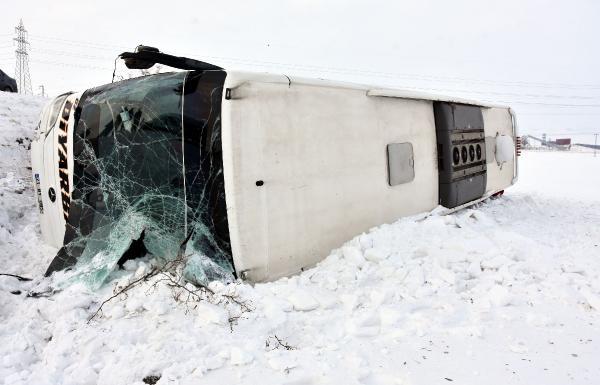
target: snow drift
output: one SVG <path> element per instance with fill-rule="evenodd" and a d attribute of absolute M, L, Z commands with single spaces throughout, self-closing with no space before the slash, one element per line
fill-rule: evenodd
<path fill-rule="evenodd" d="M 35 282 L 22 282 L 0 275 L 0 384 L 142 384 L 152 376 L 161 384 L 236 383 L 288 384 L 437 384 L 460 383 L 591 384 L 600 377 L 597 358 L 600 353 L 600 211 L 600 159 L 586 154 L 525 153 L 522 158 L 520 183 L 500 198 L 445 217 L 432 212 L 380 226 L 343 244 L 316 267 L 294 277 L 252 286 L 238 282 L 227 285 L 214 283 L 210 286 L 217 296 L 235 295 L 253 308 L 246 312 L 204 301 L 191 304 L 174 299 L 171 288 L 151 281 L 106 305 L 99 318 L 86 322 L 102 303 L 115 289 L 148 272 L 154 262 L 146 259 L 131 261 L 110 277 L 111 284 L 94 293 L 77 284 L 49 297 L 32 298 L 25 296 Z M 39 278 L 56 250 L 41 245 L 28 166 L 27 143 L 42 100 L 0 93 L 0 126 L 2 151 L 0 175 L 0 271 Z"/>

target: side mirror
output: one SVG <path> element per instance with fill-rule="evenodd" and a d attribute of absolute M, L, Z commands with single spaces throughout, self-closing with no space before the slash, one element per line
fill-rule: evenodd
<path fill-rule="evenodd" d="M 138 45 L 135 50 L 134 55 L 121 55 L 127 68 L 132 69 L 148 69 L 157 64 L 153 61 L 145 59 L 143 53 L 160 53 L 159 49 L 150 46 Z M 142 53 L 142 55 L 138 54 Z"/>

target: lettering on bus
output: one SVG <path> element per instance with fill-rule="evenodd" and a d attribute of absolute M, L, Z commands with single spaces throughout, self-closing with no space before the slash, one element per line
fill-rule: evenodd
<path fill-rule="evenodd" d="M 71 110 L 73 108 L 73 104 L 71 101 L 67 100 L 64 106 L 59 123 L 58 138 L 58 168 L 62 201 L 63 215 L 66 221 L 68 218 L 70 205 L 71 201 L 69 180 L 68 161 L 68 150 L 67 146 L 68 138 L 68 122 Z"/>

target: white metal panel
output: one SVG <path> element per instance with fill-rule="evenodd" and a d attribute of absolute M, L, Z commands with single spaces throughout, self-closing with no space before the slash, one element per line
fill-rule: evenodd
<path fill-rule="evenodd" d="M 52 208 L 47 194 L 48 188 L 48 180 L 46 172 L 44 170 L 44 145 L 43 141 L 44 137 L 43 135 L 40 140 L 33 141 L 31 145 L 32 167 L 32 172 L 34 188 L 35 198 L 38 203 L 38 208 L 42 237 L 46 243 L 51 245 L 56 246 L 52 232 L 52 214 L 48 212 Z M 38 181 L 36 181 L 36 176 L 37 175 Z"/>
<path fill-rule="evenodd" d="M 294 273 L 317 262 L 349 238 L 376 225 L 393 221 L 400 217 L 428 210 L 436 206 L 438 201 L 438 185 L 435 130 L 432 103 L 428 101 L 368 97 L 363 89 L 340 88 L 298 84 L 285 78 L 267 83 L 245 80 L 238 76 L 228 76 L 224 87 L 233 89 L 233 100 L 223 100 L 222 116 L 224 169 L 227 206 L 233 255 L 237 272 L 246 271 L 246 278 L 255 281 L 267 280 Z M 390 143 L 411 142 L 414 150 L 415 178 L 412 182 L 392 187 L 388 185 L 386 146 Z M 256 181 L 265 182 L 257 187 Z"/>
<path fill-rule="evenodd" d="M 499 135 L 496 139 L 496 144 L 495 148 L 496 160 L 497 162 L 502 163 L 513 161 L 515 154 L 515 147 L 514 138 L 511 136 L 503 135 Z"/>
<path fill-rule="evenodd" d="M 41 131 L 47 133 L 41 135 L 38 141 L 32 143 L 32 173 L 40 176 L 40 185 L 43 208 L 43 213 L 40 213 L 40 220 L 42 235 L 45 242 L 55 247 L 62 247 L 66 222 L 64 218 L 59 170 L 59 128 L 65 104 L 69 102 L 74 105 L 70 110 L 67 122 L 67 153 L 69 189 L 69 196 L 72 190 L 73 180 L 73 165 L 72 146 L 74 117 L 73 113 L 80 94 L 74 94 L 67 97 L 60 108 L 59 116 L 54 125 L 50 127 L 42 128 Z M 56 195 L 54 202 L 50 200 L 49 191 L 52 187 Z"/>
<path fill-rule="evenodd" d="M 440 95 L 412 90 L 390 89 L 371 89 L 367 91 L 368 96 L 390 97 L 407 99 L 424 100 L 438 101 L 455 103 L 487 107 L 507 108 L 503 106 L 481 102 L 473 100 L 455 97 Z"/>
<path fill-rule="evenodd" d="M 484 123 L 485 137 L 495 137 L 501 135 L 506 135 L 514 138 L 513 133 L 513 128 L 512 117 L 508 108 L 482 108 Z M 511 185 L 515 174 L 515 157 L 510 161 L 499 165 L 495 160 L 487 164 L 487 176 L 486 193 L 489 193 L 505 189 Z"/>
<path fill-rule="evenodd" d="M 58 174 L 58 126 L 60 119 L 59 115 L 56 125 L 48 129 L 48 133 L 43 143 L 43 153 L 44 165 L 42 173 L 44 174 L 45 185 L 42 190 L 42 195 L 46 200 L 44 203 L 45 210 L 44 215 L 48 217 L 45 222 L 47 228 L 41 230 L 47 233 L 46 237 L 52 240 L 50 244 L 55 247 L 61 247 L 64 234 L 65 222 L 63 218 L 60 191 L 60 185 L 57 178 Z M 54 193 L 54 201 L 50 201 L 49 194 L 51 188 Z"/>

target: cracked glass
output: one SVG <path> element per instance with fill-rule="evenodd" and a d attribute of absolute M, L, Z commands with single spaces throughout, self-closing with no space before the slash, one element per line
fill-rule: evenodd
<path fill-rule="evenodd" d="M 63 283 L 82 281 L 92 288 L 101 286 L 113 270 L 126 259 L 148 253 L 166 261 L 183 257 L 187 279 L 203 284 L 216 279 L 228 281 L 235 278 L 230 248 L 224 189 L 221 140 L 221 104 L 225 71 L 192 71 L 152 75 L 110 84 L 85 91 L 75 112 L 73 191 L 68 200 L 67 227 L 63 246 L 49 267 L 46 275 L 59 270 L 70 269 Z"/>

